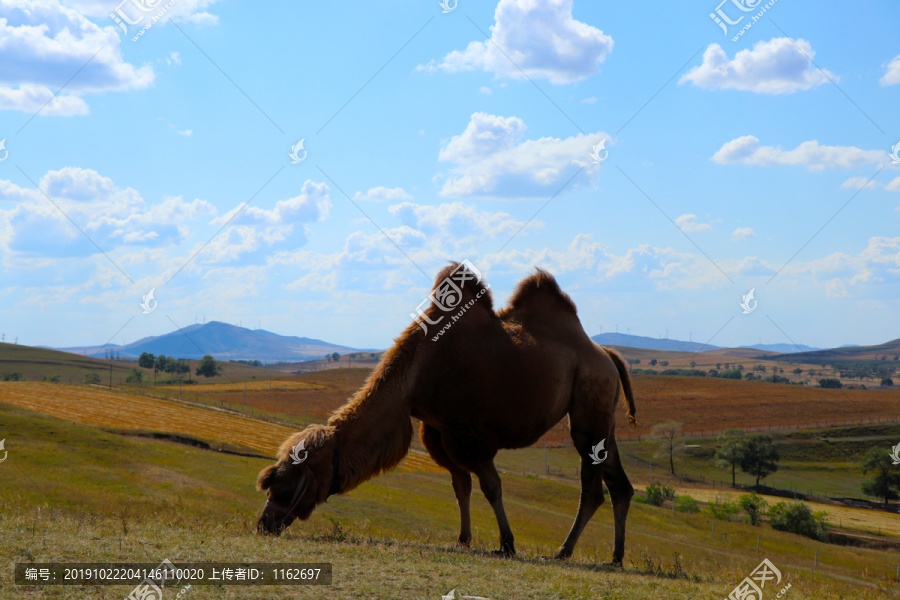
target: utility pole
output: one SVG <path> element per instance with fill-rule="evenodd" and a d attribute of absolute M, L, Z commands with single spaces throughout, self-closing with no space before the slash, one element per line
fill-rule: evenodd
<path fill-rule="evenodd" d="M 112 378 L 112 363 L 110 363 L 110 367 L 109 384 L 109 389 L 111 392 Z"/>

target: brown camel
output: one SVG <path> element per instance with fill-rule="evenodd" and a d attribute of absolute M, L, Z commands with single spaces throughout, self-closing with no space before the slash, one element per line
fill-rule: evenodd
<path fill-rule="evenodd" d="M 555 558 L 569 558 L 586 524 L 604 500 L 603 481 L 612 497 L 615 526 L 614 564 L 623 560 L 625 527 L 633 489 L 622 466 L 614 434 L 615 414 L 620 389 L 625 392 L 630 422 L 634 424 L 634 404 L 627 368 L 618 353 L 593 343 L 582 328 L 573 302 L 550 274 L 540 269 L 517 285 L 508 307 L 495 314 L 488 287 L 461 264 L 452 264 L 439 273 L 432 300 L 421 321 L 412 324 L 398 337 L 360 390 L 323 425 L 313 425 L 287 439 L 279 451 L 277 463 L 260 471 L 257 488 L 268 491 L 268 501 L 256 524 L 260 533 L 279 533 L 297 518 L 304 520 L 329 496 L 348 492 L 365 481 L 398 465 L 408 451 L 412 434 L 411 416 L 421 420 L 420 438 L 436 463 L 449 470 L 462 519 L 458 543 L 468 545 L 472 537 L 469 504 L 474 472 L 499 524 L 501 553 L 515 554 L 514 539 L 502 504 L 501 481 L 493 460 L 499 448 L 522 448 L 533 444 L 568 413 L 572 439 L 581 459 L 581 498 L 574 524 Z"/>

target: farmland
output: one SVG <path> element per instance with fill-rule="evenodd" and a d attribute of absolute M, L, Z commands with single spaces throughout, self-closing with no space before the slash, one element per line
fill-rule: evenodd
<path fill-rule="evenodd" d="M 0 404 L 0 426 L 16 433 L 7 440 L 10 459 L 0 466 L 0 533 L 5 541 L 0 550 L 6 583 L 13 562 L 31 560 L 140 561 L 326 561 L 335 564 L 334 586 L 303 590 L 303 598 L 437 598 L 456 586 L 463 593 L 494 598 L 605 598 L 623 600 L 679 597 L 722 598 L 765 557 L 775 563 L 792 586 L 790 598 L 897 598 L 898 588 L 891 582 L 897 553 L 826 545 L 773 530 L 717 521 L 714 536 L 707 517 L 673 514 L 668 509 L 636 504 L 632 509 L 624 570 L 603 567 L 611 548 L 612 518 L 608 502 L 595 515 L 570 562 L 541 561 L 555 549 L 571 522 L 577 500 L 577 483 L 505 475 L 504 491 L 509 517 L 517 537 L 519 555 L 513 560 L 491 557 L 497 532 L 492 513 L 476 487 L 473 500 L 474 543 L 472 551 L 452 547 L 457 524 L 453 495 L 445 474 L 395 472 L 376 479 L 320 507 L 308 523 L 291 527 L 281 539 L 255 536 L 250 525 L 261 504 L 261 494 L 253 489 L 255 474 L 268 461 L 207 451 L 163 441 L 119 435 Z M 268 598 L 271 588 L 197 586 L 189 593 L 196 598 Z M 86 588 L 53 587 L 52 598 L 85 598 Z M 125 597 L 131 587 L 114 587 L 90 597 Z M 28 597 L 52 597 L 37 588 L 17 588 Z M 761 539 L 760 555 L 755 552 L 757 534 Z"/>

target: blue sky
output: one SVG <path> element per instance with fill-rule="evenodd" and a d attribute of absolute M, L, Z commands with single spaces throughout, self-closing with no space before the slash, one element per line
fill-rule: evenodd
<path fill-rule="evenodd" d="M 469 259 L 489 279 L 498 307 L 534 265 L 550 270 L 574 299 L 588 334 L 618 331 L 730 345 L 791 342 L 816 346 L 880 343 L 900 336 L 900 163 L 891 153 L 900 140 L 900 45 L 894 32 L 875 24 L 898 22 L 900 7 L 888 0 L 826 9 L 814 2 L 737 0 L 642 5 L 564 0 L 517 0 L 449 2 L 398 0 L 364 3 L 271 2 L 264 7 L 231 1 L 179 0 L 112 3 L 95 0 L 0 1 L 0 248 L 0 331 L 24 344 L 60 346 L 129 342 L 204 320 L 218 320 L 357 347 L 387 347 L 431 288 L 432 277 L 449 260 Z M 758 308 L 746 315 L 738 304 L 752 287 Z M 144 315 L 139 302 L 153 288 L 157 309 Z M 724 32 L 709 15 L 717 12 L 733 23 Z M 134 23 L 120 27 L 109 15 L 116 9 Z M 296 165 L 288 154 L 302 138 L 303 142 Z M 162 10 L 164 16 L 138 36 L 143 26 Z"/>

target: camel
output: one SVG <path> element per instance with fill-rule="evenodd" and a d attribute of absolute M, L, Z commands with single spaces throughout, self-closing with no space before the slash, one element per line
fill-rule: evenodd
<path fill-rule="evenodd" d="M 267 491 L 267 502 L 257 521 L 257 532 L 279 534 L 296 519 L 307 520 L 317 506 L 334 494 L 345 494 L 367 480 L 398 465 L 408 452 L 413 432 L 411 416 L 421 421 L 420 437 L 435 463 L 449 470 L 460 513 L 459 545 L 468 546 L 472 538 L 469 506 L 473 472 L 495 514 L 500 533 L 500 554 L 515 555 L 514 538 L 503 507 L 501 481 L 493 460 L 499 449 L 529 447 L 568 413 L 571 436 L 581 460 L 581 494 L 577 514 L 569 533 L 554 558 L 568 559 L 589 520 L 604 501 L 603 481 L 609 490 L 613 506 L 615 535 L 612 563 L 622 565 L 626 520 L 634 490 L 622 466 L 614 434 L 616 406 L 621 389 L 627 401 L 627 416 L 633 426 L 635 410 L 628 370 L 617 352 L 594 343 L 583 330 L 574 303 L 548 272 L 539 269 L 518 284 L 507 307 L 495 313 L 489 287 L 464 264 L 452 263 L 438 274 L 430 306 L 402 332 L 363 385 L 324 425 L 313 425 L 287 439 L 279 450 L 276 463 L 261 470 L 257 480 L 258 489 Z"/>

